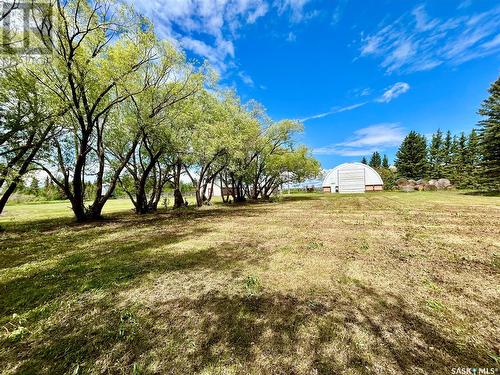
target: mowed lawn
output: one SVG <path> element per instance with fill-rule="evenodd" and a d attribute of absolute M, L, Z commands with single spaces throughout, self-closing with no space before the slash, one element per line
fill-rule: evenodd
<path fill-rule="evenodd" d="M 3 231 L 0 236 L 0 371 L 5 374 L 194 374 L 451 374 L 453 367 L 499 367 L 500 333 L 500 197 L 472 196 L 460 192 L 384 193 L 357 195 L 310 194 L 285 196 L 282 202 L 206 207 L 199 210 L 167 211 L 141 217 L 132 214 L 128 201 L 111 201 L 106 210 L 108 220 L 87 224 L 73 224 L 67 202 L 39 205 L 10 206 L 0 220 Z"/>

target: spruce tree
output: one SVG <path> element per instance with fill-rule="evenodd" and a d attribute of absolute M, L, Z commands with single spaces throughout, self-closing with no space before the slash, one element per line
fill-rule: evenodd
<path fill-rule="evenodd" d="M 385 153 L 382 161 L 382 166 L 383 168 L 388 169 L 389 167 L 389 163 L 388 158 L 386 154 Z"/>
<path fill-rule="evenodd" d="M 469 169 L 467 164 L 468 160 L 468 155 L 467 138 L 463 132 L 459 137 L 454 137 L 453 145 L 452 160 L 452 175 L 449 177 L 458 188 L 466 188 L 468 184 L 468 179 L 467 175 Z"/>
<path fill-rule="evenodd" d="M 361 163 L 367 165 L 368 163 L 366 157 L 363 156 L 362 161 L 361 159 Z"/>
<path fill-rule="evenodd" d="M 453 157 L 453 138 L 451 133 L 452 132 L 448 130 L 444 139 L 443 144 L 443 151 L 442 155 L 443 159 L 443 172 L 441 178 L 446 178 L 450 179 L 453 173 L 452 161 Z"/>
<path fill-rule="evenodd" d="M 438 179 L 443 176 L 443 137 L 442 132 L 439 128 L 436 133 L 433 134 L 431 142 L 429 149 L 429 175 L 431 178 Z"/>
<path fill-rule="evenodd" d="M 379 152 L 375 151 L 372 155 L 369 164 L 372 168 L 380 168 L 380 167 L 382 163 L 381 157 Z"/>
<path fill-rule="evenodd" d="M 474 188 L 478 188 L 479 184 L 480 168 L 481 160 L 480 143 L 480 139 L 477 132 L 474 128 L 468 136 L 467 145 L 466 175 L 467 177 L 467 187 Z"/>
<path fill-rule="evenodd" d="M 400 175 L 407 178 L 419 179 L 425 177 L 427 174 L 427 145 L 425 136 L 413 131 L 411 131 L 404 139 L 396 155 L 395 165 L 397 168 Z"/>
<path fill-rule="evenodd" d="M 35 175 L 33 177 L 30 184 L 29 193 L 34 195 L 38 195 L 39 193 L 39 182 Z"/>
<path fill-rule="evenodd" d="M 492 85 L 489 90 L 490 96 L 482 104 L 479 114 L 487 118 L 480 122 L 480 149 L 482 154 L 481 169 L 481 181 L 486 189 L 491 190 L 500 190 L 500 76 Z"/>

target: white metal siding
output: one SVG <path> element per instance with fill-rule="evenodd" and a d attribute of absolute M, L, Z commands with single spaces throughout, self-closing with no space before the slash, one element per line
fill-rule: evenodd
<path fill-rule="evenodd" d="M 362 169 L 359 170 L 339 170 L 338 175 L 339 189 L 339 193 L 365 193 L 365 171 Z"/>

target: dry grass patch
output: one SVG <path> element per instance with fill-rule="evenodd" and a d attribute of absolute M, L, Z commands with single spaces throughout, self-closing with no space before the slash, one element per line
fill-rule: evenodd
<path fill-rule="evenodd" d="M 3 374 L 111 373 L 147 374 L 151 373 L 254 374 L 358 374 L 381 373 L 450 374 L 452 367 L 498 367 L 500 329 L 497 318 L 500 314 L 499 279 L 500 198 L 437 192 L 408 194 L 394 193 L 367 194 L 362 196 L 302 195 L 287 197 L 279 203 L 232 206 L 217 205 L 199 210 L 167 211 L 142 217 L 116 209 L 105 222 L 82 225 L 72 224 L 69 218 L 60 218 L 61 207 L 53 206 L 45 218 L 40 212 L 30 220 L 18 206 L 13 214 L 1 219 L 6 231 L 1 233 L 0 268 L 0 359 Z M 116 207 L 126 208 L 124 203 L 115 202 Z"/>

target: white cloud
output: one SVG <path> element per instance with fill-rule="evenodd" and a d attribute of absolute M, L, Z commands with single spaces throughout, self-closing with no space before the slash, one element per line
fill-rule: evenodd
<path fill-rule="evenodd" d="M 355 131 L 352 137 L 342 142 L 336 144 L 318 148 L 313 150 L 313 154 L 324 155 L 357 156 L 363 156 L 368 155 L 376 151 L 382 151 L 388 148 L 398 146 L 404 138 L 405 134 L 405 130 L 401 127 L 399 123 L 382 123 L 372 125 Z"/>
<path fill-rule="evenodd" d="M 332 17 L 332 25 L 334 25 L 338 24 L 344 11 L 344 9 L 348 1 L 349 0 L 337 0 L 337 4 L 333 12 Z"/>
<path fill-rule="evenodd" d="M 325 117 L 339 113 L 350 111 L 361 107 L 371 102 L 382 103 L 388 103 L 399 96 L 409 91 L 410 87 L 409 83 L 402 82 L 398 82 L 386 90 L 381 96 L 374 100 L 353 104 L 348 106 L 340 107 L 335 107 L 329 111 L 305 117 L 298 121 L 304 122 Z M 356 96 L 367 96 L 371 94 L 371 89 L 367 88 L 361 90 L 357 88 L 351 92 Z"/>
<path fill-rule="evenodd" d="M 409 72 L 429 70 L 443 64 L 457 65 L 469 60 L 493 54 L 500 52 L 500 42 L 497 41 L 496 37 L 500 28 L 500 5 L 481 13 L 464 16 L 459 16 L 446 19 L 433 18 L 428 15 L 424 6 L 420 5 L 397 19 L 383 25 L 375 32 L 367 35 L 362 34 L 359 50 L 361 57 L 372 56 L 381 59 L 380 66 L 389 74 L 395 72 Z M 465 1 L 458 7 L 461 9 L 467 7 L 469 2 Z"/>
<path fill-rule="evenodd" d="M 412 13 L 415 18 L 416 25 L 416 29 L 419 31 L 425 31 L 430 30 L 437 26 L 439 24 L 439 20 L 435 19 L 433 20 L 428 20 L 428 16 L 423 5 L 420 5 L 412 11 Z"/>
<path fill-rule="evenodd" d="M 369 88 L 365 88 L 358 94 L 361 96 L 367 96 L 371 94 L 371 89 Z"/>
<path fill-rule="evenodd" d="M 283 14 L 286 10 L 291 12 L 291 22 L 299 22 L 306 18 L 310 18 L 312 14 L 305 11 L 305 7 L 310 0 L 276 0 L 275 3 L 278 9 L 279 14 Z"/>
<path fill-rule="evenodd" d="M 266 0 L 164 0 L 160 1 L 142 0 L 124 0 L 134 4 L 137 9 L 152 20 L 160 37 L 170 39 L 180 44 L 184 48 L 206 59 L 220 72 L 224 72 L 235 55 L 233 42 L 242 26 L 254 23 L 268 12 L 269 7 Z"/>
<path fill-rule="evenodd" d="M 342 146 L 353 147 L 364 147 L 368 146 L 377 147 L 391 147 L 399 145 L 402 140 L 403 140 L 405 132 L 401 127 L 399 123 L 382 123 L 380 124 L 376 124 L 354 131 L 354 138 L 338 144 Z"/>
<path fill-rule="evenodd" d="M 353 149 L 339 148 L 335 146 L 327 146 L 325 147 L 321 147 L 313 149 L 313 154 L 318 155 L 335 155 L 348 157 L 355 156 L 367 156 L 378 150 L 373 148 L 363 149 Z"/>
<path fill-rule="evenodd" d="M 380 97 L 375 101 L 382 103 L 387 103 L 391 101 L 401 95 L 405 93 L 410 90 L 410 86 L 408 83 L 402 82 L 398 82 L 391 87 L 386 90 L 381 97 Z"/>
<path fill-rule="evenodd" d="M 296 41 L 297 38 L 295 33 L 291 32 L 290 31 L 286 39 L 288 42 L 292 42 Z"/>
<path fill-rule="evenodd" d="M 457 9 L 464 9 L 469 7 L 472 3 L 472 1 L 470 0 L 466 0 L 462 1 L 458 6 Z"/>
<path fill-rule="evenodd" d="M 367 104 L 367 102 L 362 102 L 364 103 L 359 103 L 343 107 L 336 107 L 334 108 L 330 111 L 310 116 L 304 118 L 299 120 L 299 121 L 304 122 L 315 119 L 323 118 L 324 117 L 338 113 L 340 113 L 353 110 L 363 106 Z"/>
<path fill-rule="evenodd" d="M 238 75 L 243 82 L 244 83 L 248 86 L 253 87 L 255 86 L 253 79 L 247 74 L 243 71 L 240 71 L 238 74 Z"/>
<path fill-rule="evenodd" d="M 357 88 L 353 89 L 348 92 L 349 96 L 356 97 L 363 97 L 371 95 L 372 91 L 372 89 L 368 87 L 360 87 L 362 88 Z"/>

